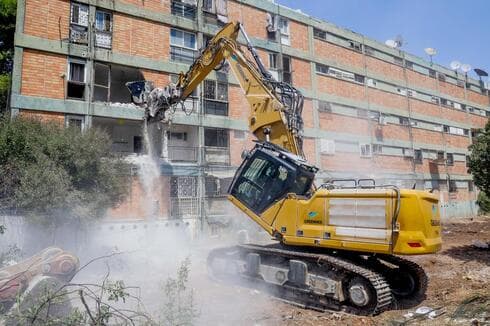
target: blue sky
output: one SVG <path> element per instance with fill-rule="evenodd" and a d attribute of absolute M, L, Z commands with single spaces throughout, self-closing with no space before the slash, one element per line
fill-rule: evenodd
<path fill-rule="evenodd" d="M 439 53 L 432 59 L 437 63 L 448 67 L 451 61 L 455 60 L 469 64 L 474 68 L 480 68 L 490 73 L 490 0 L 340 0 L 276 0 L 276 2 L 294 9 L 299 9 L 305 13 L 362 34 L 382 42 L 386 40 L 395 38 L 398 34 L 402 35 L 406 43 L 401 49 L 428 60 L 428 56 L 424 53 L 424 48 L 433 47 Z M 477 78 L 472 70 L 471 75 Z"/>

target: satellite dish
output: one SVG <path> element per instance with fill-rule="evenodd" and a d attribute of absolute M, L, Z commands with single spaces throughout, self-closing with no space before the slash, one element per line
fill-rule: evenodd
<path fill-rule="evenodd" d="M 450 64 L 451 69 L 456 71 L 457 70 L 461 67 L 461 63 L 458 61 L 452 61 Z"/>
<path fill-rule="evenodd" d="M 474 70 L 477 75 L 481 78 L 482 77 L 488 77 L 488 73 L 485 71 L 481 69 L 477 68 L 474 69 Z"/>
<path fill-rule="evenodd" d="M 461 66 L 461 70 L 465 73 L 469 72 L 471 70 L 471 66 L 468 64 L 462 64 Z"/>
<path fill-rule="evenodd" d="M 437 50 L 433 48 L 428 47 L 430 48 L 425 48 L 424 51 L 425 51 L 427 55 L 431 56 L 431 57 L 437 54 Z"/>
<path fill-rule="evenodd" d="M 386 40 L 385 42 L 385 46 L 386 45 L 391 48 L 397 48 L 397 42 L 394 40 L 388 39 L 390 40 Z"/>

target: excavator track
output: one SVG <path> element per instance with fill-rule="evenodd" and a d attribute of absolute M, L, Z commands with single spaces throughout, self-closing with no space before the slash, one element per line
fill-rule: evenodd
<path fill-rule="evenodd" d="M 293 249 L 285 249 L 273 245 L 269 246 L 262 246 L 248 244 L 212 250 L 208 257 L 208 268 L 214 278 L 225 281 L 230 280 L 236 281 L 237 276 L 248 286 L 265 288 L 275 296 L 290 303 L 303 307 L 320 311 L 335 310 L 340 310 L 359 315 L 376 315 L 390 308 L 392 304 L 392 294 L 389 284 L 381 274 L 352 261 L 324 253 L 311 253 Z"/>
<path fill-rule="evenodd" d="M 367 265 L 375 269 L 386 278 L 392 289 L 394 300 L 394 306 L 398 309 L 407 309 L 415 306 L 425 299 L 428 282 L 428 277 L 423 268 L 414 262 L 397 256 L 389 255 L 379 255 L 374 257 L 376 258 L 374 265 Z"/>

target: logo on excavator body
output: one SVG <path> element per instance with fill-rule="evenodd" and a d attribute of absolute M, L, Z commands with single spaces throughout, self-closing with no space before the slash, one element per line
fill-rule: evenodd
<path fill-rule="evenodd" d="M 315 218 L 318 214 L 317 212 L 313 211 L 312 211 L 308 213 L 308 217 L 311 218 Z"/>

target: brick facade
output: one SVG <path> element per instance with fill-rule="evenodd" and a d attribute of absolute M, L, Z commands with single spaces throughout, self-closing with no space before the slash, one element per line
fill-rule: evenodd
<path fill-rule="evenodd" d="M 378 46 L 384 57 L 368 54 L 365 47 L 354 49 L 345 41 L 349 36 L 348 32 L 336 39 L 329 36 L 324 40 L 313 36 L 311 31 L 319 26 L 306 16 L 299 20 L 298 13 L 279 6 L 269 13 L 274 17 L 279 13 L 288 12 L 289 38 L 290 46 L 270 40 L 266 27 L 267 10 L 272 4 L 246 4 L 240 1 L 227 0 L 228 21 L 241 21 L 252 41 L 258 44 L 257 50 L 266 67 L 270 68 L 269 52 L 279 53 L 277 65 L 281 77 L 282 52 L 291 56 L 292 84 L 306 93 L 303 115 L 307 136 L 304 141 L 304 152 L 309 160 L 321 168 L 320 175 L 352 175 L 358 177 L 373 175 L 405 174 L 406 178 L 417 178 L 419 184 L 428 179 L 441 181 L 440 193 L 443 200 L 456 202 L 473 201 L 477 194 L 463 187 L 450 195 L 444 185 L 448 177 L 466 182 L 472 180 L 466 170 L 465 162 L 457 161 L 448 166 L 443 162 L 435 163 L 425 157 L 420 164 L 409 156 L 404 156 L 404 151 L 424 146 L 423 150 L 450 152 L 465 155 L 471 142 L 471 130 L 484 127 L 488 120 L 484 112 L 459 109 L 432 102 L 431 95 L 489 111 L 490 97 L 463 83 L 463 76 L 456 76 L 460 83 L 445 81 L 418 71 L 440 69 L 425 62 L 424 69 L 417 71 L 411 67 L 407 68 L 405 61 L 395 63 L 385 58 L 392 51 Z M 35 43 L 19 46 L 23 49 L 21 58 L 16 58 L 21 64 L 18 95 L 27 104 L 39 98 L 45 107 L 38 103 L 18 107 L 21 116 L 65 123 L 65 116 L 73 113 L 75 104 L 88 103 L 89 99 L 75 102 L 65 97 L 69 58 L 87 62 L 87 69 L 92 69 L 94 62 L 102 61 L 135 67 L 139 61 L 146 68 L 138 68 L 144 79 L 151 80 L 159 87 L 166 85 L 176 70 L 170 54 L 170 28 L 196 33 L 196 41 L 218 29 L 212 22 L 207 22 L 200 7 L 195 10 L 200 19 L 193 20 L 171 14 L 171 1 L 155 1 L 121 0 L 122 5 L 112 7 L 112 43 L 110 50 L 81 45 L 72 46 L 69 42 L 70 0 L 25 0 L 23 34 L 51 42 L 42 47 Z M 220 128 L 229 130 L 229 161 L 219 168 L 232 172 L 242 161 L 240 154 L 253 146 L 251 133 L 232 128 L 242 128 L 248 124 L 250 109 L 242 90 L 235 84 L 228 84 L 228 116 L 220 116 L 209 126 L 197 119 L 191 120 L 200 136 L 193 146 L 201 151 L 204 143 L 202 136 L 204 128 Z M 115 218 L 128 218 L 145 215 L 144 208 L 137 199 L 145 195 L 139 182 L 136 178 L 132 183 L 131 199 L 109 212 Z M 350 142 L 350 149 L 346 151 L 340 145 L 333 154 L 318 154 L 322 134 L 327 134 L 335 143 Z M 112 119 L 123 122 L 127 110 L 114 106 L 111 110 L 111 118 L 98 116 L 105 114 L 91 108 L 85 114 L 77 113 L 87 119 Z M 361 157 L 355 146 L 367 143 L 390 147 L 393 152 L 372 153 L 372 157 Z M 323 72 L 318 74 L 311 61 L 355 74 L 355 78 L 344 78 Z M 170 203 L 164 189 L 159 204 L 161 216 L 168 216 Z M 402 92 L 408 87 L 426 95 L 410 97 Z M 49 102 L 51 98 L 59 107 L 64 100 L 65 109 L 55 113 Z M 197 158 L 191 165 L 204 171 L 208 168 L 208 162 L 197 163 Z M 465 134 L 449 133 L 448 127 L 464 129 Z M 372 116 L 374 111 L 388 119 L 385 123 Z M 336 109 L 321 108 L 319 101 L 331 104 Z M 162 183 L 168 186 L 169 176 L 162 176 Z M 92 18 L 97 3 L 90 2 Z M 367 84 L 368 78 L 377 81 L 378 85 Z M 411 120 L 428 122 L 425 124 L 407 123 Z M 214 115 L 207 113 L 205 121 L 211 121 Z M 329 33 L 343 33 L 326 27 Z M 90 78 L 87 82 L 87 90 L 92 87 Z M 91 76 L 93 71 L 86 71 L 86 76 Z M 102 9 L 110 12 L 111 6 Z M 200 151 L 197 157 L 204 156 Z"/>

